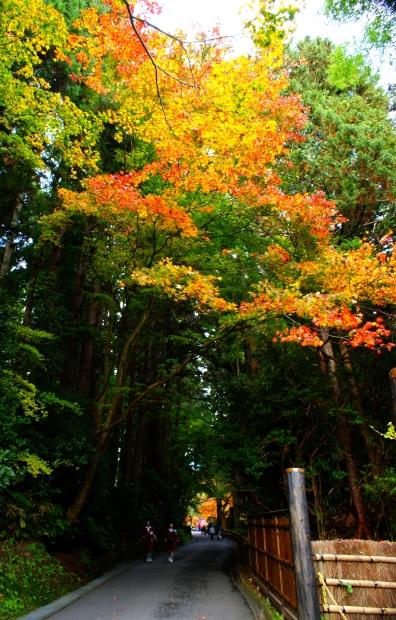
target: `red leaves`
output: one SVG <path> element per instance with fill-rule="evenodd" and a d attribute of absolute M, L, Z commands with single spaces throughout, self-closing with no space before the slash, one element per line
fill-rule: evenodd
<path fill-rule="evenodd" d="M 149 224 L 155 222 L 162 228 L 172 230 L 178 230 L 186 237 L 197 236 L 197 230 L 189 215 L 183 209 L 168 203 L 164 196 L 152 194 L 145 196 L 135 187 L 133 174 L 102 175 L 90 179 L 86 182 L 87 192 L 77 193 L 66 190 L 60 190 L 64 207 L 96 214 L 103 219 L 112 218 L 117 214 L 133 213 L 139 215 L 140 219 Z"/>
<path fill-rule="evenodd" d="M 360 327 L 352 330 L 344 336 L 344 342 L 353 348 L 359 347 L 359 346 L 379 352 L 383 349 L 390 351 L 396 346 L 395 344 L 384 340 L 390 337 L 392 331 L 386 328 L 382 318 L 379 318 L 375 321 L 369 321 Z M 306 346 L 319 347 L 324 344 L 320 336 L 320 332 L 305 325 L 300 325 L 290 329 L 286 329 L 281 332 L 277 332 L 276 337 L 272 340 L 275 342 L 294 342 L 304 347 Z M 359 320 L 355 317 L 357 322 Z"/>
<path fill-rule="evenodd" d="M 338 308 L 338 307 L 329 309 L 325 312 L 323 311 L 319 311 L 313 316 L 312 321 L 314 325 L 321 328 L 328 327 L 343 330 L 348 330 L 356 328 L 361 324 L 361 316 L 354 313 L 350 309 L 343 305 L 342 307 Z"/>
<path fill-rule="evenodd" d="M 287 329 L 282 332 L 277 332 L 277 338 L 274 338 L 274 342 L 276 342 L 278 338 L 280 342 L 294 342 L 304 347 L 308 346 L 319 347 L 323 345 L 323 342 L 319 336 L 318 332 L 304 325 L 300 325 L 300 326 Z"/>
<path fill-rule="evenodd" d="M 333 201 L 327 199 L 324 192 L 317 192 L 314 194 L 303 194 L 285 195 L 277 186 L 270 186 L 265 194 L 261 199 L 261 204 L 271 204 L 276 206 L 281 216 L 293 226 L 297 228 L 305 227 L 317 240 L 328 239 L 334 226 L 347 220 L 339 214 Z"/>
<path fill-rule="evenodd" d="M 389 351 L 393 349 L 396 345 L 392 343 L 388 343 L 384 342 L 384 338 L 389 338 L 391 331 L 385 327 L 383 318 L 379 317 L 375 321 L 367 322 L 361 327 L 351 331 L 349 334 L 350 340 L 350 346 L 354 347 L 362 346 L 374 350 L 386 349 Z"/>

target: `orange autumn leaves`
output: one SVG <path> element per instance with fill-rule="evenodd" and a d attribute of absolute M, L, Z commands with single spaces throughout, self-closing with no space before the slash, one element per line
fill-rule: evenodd
<path fill-rule="evenodd" d="M 116 0 L 105 0 L 106 11 L 100 15 L 94 8 L 84 11 L 60 57 L 72 67 L 76 79 L 103 97 L 100 114 L 101 122 L 112 128 L 115 140 L 121 144 L 128 138 L 155 146 L 155 155 L 140 166 L 122 173 L 98 176 L 85 180 L 83 192 L 61 191 L 63 208 L 97 216 L 117 225 L 118 219 L 131 218 L 127 234 L 133 233 L 135 221 L 191 243 L 208 238 L 199 228 L 197 215 L 202 212 L 202 196 L 208 210 L 216 211 L 219 196 L 226 196 L 237 212 L 239 204 L 250 208 L 257 221 L 257 234 L 261 235 L 261 219 L 264 212 L 274 242 L 265 242 L 256 262 L 264 277 L 253 296 L 238 307 L 222 298 L 219 278 L 213 275 L 204 276 L 195 268 L 172 260 L 172 256 L 158 256 L 154 264 L 137 266 L 129 278 L 136 284 L 158 288 L 177 301 L 191 300 L 201 309 L 232 312 L 241 317 L 287 317 L 295 325 L 278 331 L 275 339 L 307 346 L 322 346 L 321 330 L 333 330 L 352 346 L 383 347 L 389 334 L 381 319 L 365 323 L 362 303 L 384 306 L 396 302 L 394 254 L 376 257 L 374 248 L 367 242 L 356 250 L 342 251 L 332 246 L 333 233 L 344 220 L 323 193 L 285 195 L 275 169 L 277 158 L 287 156 L 287 142 L 300 139 L 305 117 L 299 98 L 293 95 L 285 95 L 286 82 L 279 43 L 247 57 L 230 58 L 225 56 L 221 41 L 191 45 L 153 29 L 143 20 L 158 9 L 154 3 L 142 2 L 132 28 L 124 3 Z M 149 189 L 153 180 L 160 181 L 161 191 Z M 314 254 L 314 260 L 300 258 Z"/>
<path fill-rule="evenodd" d="M 104 219 L 110 219 L 118 214 L 136 214 L 143 223 L 156 223 L 159 228 L 178 231 L 188 237 L 197 235 L 197 229 L 189 215 L 182 209 L 175 206 L 173 201 L 168 201 L 165 195 L 156 195 L 152 194 L 144 195 L 137 189 L 134 175 L 128 174 L 123 175 L 115 174 L 113 175 L 103 175 L 89 179 L 85 183 L 86 191 L 78 193 L 64 189 L 59 190 L 59 194 L 63 201 L 63 206 L 67 209 L 80 211 L 89 214 L 94 214 Z"/>
<path fill-rule="evenodd" d="M 67 43 L 62 50 L 58 50 L 58 59 L 66 62 L 73 70 L 72 77 L 75 81 L 84 83 L 97 92 L 104 94 L 119 89 L 122 84 L 123 73 L 127 71 L 137 75 L 141 66 L 147 59 L 147 55 L 137 37 L 131 36 L 130 25 L 126 17 L 125 7 L 122 2 L 115 0 L 104 0 L 103 5 L 104 10 L 100 11 L 93 7 L 84 9 L 73 25 L 73 32 L 69 34 Z M 141 2 L 140 7 L 146 15 L 155 12 L 155 3 Z M 137 23 L 136 28 L 143 33 L 146 29 L 143 23 Z"/>
<path fill-rule="evenodd" d="M 365 321 L 363 308 L 369 306 L 384 307 L 396 304 L 396 258 L 394 252 L 384 258 L 376 253 L 373 246 L 366 242 L 355 250 L 343 251 L 328 244 L 322 247 L 314 261 L 295 262 L 282 288 L 267 284 L 264 290 L 254 295 L 251 301 L 242 304 L 241 311 L 244 316 L 265 313 L 269 316 L 286 316 L 296 323 L 302 322 L 307 324 L 297 324 L 290 328 L 278 331 L 275 339 L 284 342 L 295 342 L 303 346 L 321 346 L 324 341 L 322 336 L 332 330 L 352 347 L 363 346 L 373 349 L 392 348 L 393 344 L 387 341 L 392 332 L 386 328 L 383 317 L 379 316 L 374 320 Z"/>
<path fill-rule="evenodd" d="M 253 57 L 242 57 L 224 60 L 221 44 L 188 45 L 164 35 L 139 20 L 133 21 L 137 34 L 133 31 L 123 3 L 107 0 L 108 13 L 97 15 L 94 9 L 87 10 L 76 24 L 79 34 L 72 35 L 62 57 L 78 69 L 76 79 L 111 100 L 111 104 L 101 111 L 101 118 L 114 128 L 116 140 L 129 136 L 155 145 L 156 158 L 139 171 L 140 180 L 158 175 L 172 186 L 172 194 L 175 201 L 184 192 L 229 193 L 257 205 L 264 189 L 272 185 L 269 168 L 283 151 L 286 141 L 297 137 L 304 122 L 302 107 L 297 96 L 284 96 L 286 81 L 280 69 L 281 57 L 280 50 L 275 48 Z"/>

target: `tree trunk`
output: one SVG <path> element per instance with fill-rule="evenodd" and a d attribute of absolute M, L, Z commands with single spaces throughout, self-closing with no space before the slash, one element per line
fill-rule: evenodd
<path fill-rule="evenodd" d="M 337 375 L 337 365 L 332 342 L 330 341 L 328 331 L 322 330 L 321 337 L 324 342 L 323 351 L 326 359 L 327 373 L 335 400 L 340 409 L 337 418 L 337 435 L 340 442 L 346 467 L 348 484 L 355 518 L 356 527 L 355 538 L 370 538 L 367 516 L 359 482 L 359 473 L 353 455 L 353 445 L 351 427 L 342 412 L 342 405 L 343 401 L 342 394 Z"/>
<path fill-rule="evenodd" d="M 342 448 L 347 471 L 348 486 L 350 491 L 356 524 L 355 538 L 360 539 L 367 539 L 371 538 L 367 520 L 365 508 L 361 492 L 361 488 L 359 482 L 359 474 L 353 456 L 353 443 L 351 429 L 344 416 L 340 415 L 337 426 L 337 435 L 340 441 Z"/>
<path fill-rule="evenodd" d="M 29 282 L 28 291 L 26 299 L 23 317 L 23 325 L 27 326 L 31 326 L 33 308 L 34 306 L 34 301 L 36 285 L 39 271 L 36 267 L 31 277 Z"/>
<path fill-rule="evenodd" d="M 103 313 L 103 307 L 95 300 L 91 300 L 88 306 L 87 315 L 88 332 L 84 339 L 82 347 L 78 383 L 78 390 L 80 394 L 86 398 L 93 398 L 97 382 L 96 378 L 97 374 L 100 370 L 99 366 L 94 364 L 95 358 L 95 350 L 93 330 L 99 328 Z M 99 292 L 100 289 L 98 281 L 95 284 L 95 292 Z"/>
<path fill-rule="evenodd" d="M 132 416 L 129 416 L 126 420 L 124 438 L 122 449 L 120 455 L 120 471 L 118 483 L 122 494 L 123 499 L 132 513 L 136 513 L 139 507 L 141 488 L 142 458 L 144 450 L 145 430 L 146 422 L 145 417 L 140 408 L 137 408 Z"/>
<path fill-rule="evenodd" d="M 389 377 L 391 385 L 392 402 L 393 408 L 393 419 L 395 424 L 396 422 L 396 368 L 394 368 L 390 370 Z"/>
<path fill-rule="evenodd" d="M 95 452 L 85 472 L 83 482 L 74 501 L 68 509 L 66 515 L 70 522 L 73 523 L 77 521 L 91 491 L 98 466 L 106 450 L 109 437 L 109 433 L 103 433 L 97 443 Z"/>
<path fill-rule="evenodd" d="M 51 281 L 56 282 L 59 280 L 59 271 L 61 263 L 61 248 L 56 246 L 52 248 L 50 257 L 44 262 L 42 258 L 38 258 L 32 267 L 26 298 L 23 319 L 23 325 L 27 326 L 31 326 L 32 322 L 32 315 L 35 309 L 36 291 L 38 285 L 40 289 L 40 276 L 48 270 L 51 275 Z M 52 292 L 51 285 L 46 290 L 50 300 Z M 38 298 L 41 293 L 37 293 Z"/>
<path fill-rule="evenodd" d="M 20 194 L 17 199 L 12 217 L 10 224 L 10 228 L 9 233 L 4 251 L 1 265 L 0 270 L 0 280 L 3 280 L 8 273 L 11 267 L 12 256 L 13 256 L 15 249 L 15 241 L 17 234 L 17 225 L 19 220 L 19 216 L 22 209 L 23 204 L 22 199 L 22 195 Z"/>
<path fill-rule="evenodd" d="M 363 421 L 366 419 L 365 411 L 363 406 L 359 388 L 353 369 L 352 363 L 347 346 L 341 342 L 339 345 L 341 353 L 341 357 L 346 373 L 351 392 L 357 409 Z M 378 470 L 378 454 L 370 440 L 370 431 L 367 422 L 362 422 L 359 427 L 366 449 L 370 462 L 374 467 L 377 472 Z"/>
<path fill-rule="evenodd" d="M 84 241 L 81 246 L 79 258 L 74 280 L 74 284 L 73 297 L 70 304 L 73 317 L 73 322 L 74 330 L 81 325 L 83 318 L 83 313 L 84 287 L 86 280 L 86 275 L 89 264 L 89 259 L 86 247 L 86 241 Z M 79 370 L 81 363 L 81 345 L 80 338 L 73 333 L 66 341 L 66 359 L 62 375 L 62 385 L 69 391 L 77 391 L 79 382 Z"/>
<path fill-rule="evenodd" d="M 71 522 L 75 522 L 78 518 L 92 488 L 98 465 L 106 450 L 115 422 L 119 416 L 122 405 L 123 395 L 120 389 L 123 387 L 129 363 L 129 357 L 132 346 L 134 345 L 149 315 L 149 311 L 147 309 L 143 314 L 138 324 L 132 334 L 127 338 L 122 351 L 117 368 L 116 381 L 116 388 L 119 388 L 114 397 L 110 408 L 107 413 L 104 422 L 101 413 L 102 409 L 106 403 L 106 396 L 109 389 L 105 389 L 98 404 L 98 411 L 94 417 L 97 425 L 102 424 L 102 428 L 98 427 L 94 429 L 97 439 L 96 441 L 95 452 L 86 470 L 83 482 L 77 495 L 74 501 L 67 511 L 67 517 Z"/>

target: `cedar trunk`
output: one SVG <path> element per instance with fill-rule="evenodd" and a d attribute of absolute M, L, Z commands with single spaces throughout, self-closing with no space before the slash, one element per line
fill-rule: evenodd
<path fill-rule="evenodd" d="M 68 519 L 72 522 L 77 520 L 92 489 L 97 469 L 100 462 L 106 451 L 108 443 L 111 437 L 113 427 L 115 426 L 122 413 L 123 396 L 121 390 L 124 386 L 130 362 L 130 354 L 148 318 L 149 313 L 146 309 L 137 325 L 124 344 L 117 367 L 116 380 L 116 387 L 118 389 L 113 397 L 110 408 L 107 413 L 104 414 L 109 385 L 105 386 L 102 395 L 98 401 L 98 407 L 93 417 L 95 425 L 94 432 L 97 438 L 94 454 L 85 472 L 84 479 L 76 497 L 67 512 Z M 110 382 L 110 373 L 108 379 Z"/>
<path fill-rule="evenodd" d="M 11 220 L 9 233 L 4 251 L 1 265 L 0 270 L 0 280 L 4 279 L 10 270 L 12 258 L 15 250 L 15 242 L 17 234 L 17 225 L 19 220 L 19 216 L 23 205 L 22 200 L 22 196 L 18 196 L 13 213 Z"/>
<path fill-rule="evenodd" d="M 365 420 L 366 417 L 358 384 L 353 369 L 352 363 L 347 346 L 341 342 L 339 345 L 341 353 L 341 357 L 347 377 L 351 393 L 355 403 L 355 405 L 362 419 Z M 359 427 L 366 449 L 368 457 L 375 470 L 378 471 L 379 464 L 378 461 L 378 453 L 374 448 L 374 446 L 371 440 L 369 427 L 366 421 L 358 426 Z"/>
<path fill-rule="evenodd" d="M 321 336 L 325 344 L 323 346 L 323 353 L 325 358 L 327 374 L 335 401 L 339 407 L 339 412 L 337 418 L 337 436 L 341 446 L 347 473 L 347 478 L 354 514 L 356 527 L 355 538 L 370 538 L 369 526 L 359 480 L 359 473 L 355 461 L 353 453 L 353 445 L 351 427 L 348 421 L 342 413 L 342 408 L 343 400 L 337 372 L 337 363 L 332 342 L 329 338 L 329 333 L 323 330 Z"/>

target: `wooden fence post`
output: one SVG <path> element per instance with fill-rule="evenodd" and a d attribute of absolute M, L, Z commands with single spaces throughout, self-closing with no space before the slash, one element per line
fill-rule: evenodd
<path fill-rule="evenodd" d="M 320 611 L 317 582 L 313 562 L 310 534 L 307 504 L 305 486 L 304 469 L 298 468 L 287 468 L 291 532 L 294 561 L 299 620 L 320 620 Z"/>

